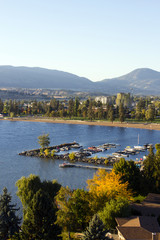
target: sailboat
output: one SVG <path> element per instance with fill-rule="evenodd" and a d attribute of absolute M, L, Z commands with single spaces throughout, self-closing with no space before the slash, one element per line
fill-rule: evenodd
<path fill-rule="evenodd" d="M 139 133 L 138 136 L 138 145 L 133 147 L 135 148 L 134 149 L 141 151 L 144 151 L 145 149 L 145 147 L 144 146 L 140 146 L 139 143 Z"/>

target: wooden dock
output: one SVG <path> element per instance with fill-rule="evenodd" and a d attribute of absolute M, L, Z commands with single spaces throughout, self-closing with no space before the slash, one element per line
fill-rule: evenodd
<path fill-rule="evenodd" d="M 96 169 L 104 169 L 108 171 L 112 171 L 112 168 L 100 166 L 95 166 L 87 165 L 73 164 L 72 167 L 83 168 Z M 73 167 L 73 165 L 74 165 L 74 166 Z M 66 167 L 67 167 L 67 166 L 66 165 Z"/>

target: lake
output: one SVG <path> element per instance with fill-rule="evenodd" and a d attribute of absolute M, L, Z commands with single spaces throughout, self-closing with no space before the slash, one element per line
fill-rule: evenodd
<path fill-rule="evenodd" d="M 138 133 L 139 135 L 139 141 L 140 145 L 151 143 L 155 144 L 160 142 L 160 131 L 140 129 L 100 126 L 81 125 L 35 122 L 6 121 L 1 120 L 0 123 L 0 131 L 1 135 L 0 142 L 0 188 L 2 194 L 2 189 L 6 186 L 12 195 L 13 199 L 17 201 L 15 182 L 23 176 L 28 176 L 32 173 L 40 176 L 41 180 L 50 180 L 55 179 L 64 186 L 68 185 L 71 189 L 80 188 L 86 188 L 86 181 L 88 178 L 92 178 L 96 170 L 92 169 L 76 168 L 64 168 L 66 169 L 59 168 L 59 164 L 63 162 L 59 160 L 42 159 L 33 157 L 18 156 L 18 153 L 27 150 L 39 148 L 38 139 L 36 138 L 44 133 L 49 133 L 51 143 L 49 145 L 54 145 L 76 141 L 81 145 L 86 148 L 90 146 L 97 146 L 107 142 L 112 143 L 121 144 L 115 149 L 111 149 L 99 155 L 104 156 L 118 150 L 122 150 L 127 146 L 133 146 L 138 144 Z M 141 157 L 146 154 L 148 154 L 147 151 L 138 155 L 132 156 L 130 158 L 134 160 Z"/>

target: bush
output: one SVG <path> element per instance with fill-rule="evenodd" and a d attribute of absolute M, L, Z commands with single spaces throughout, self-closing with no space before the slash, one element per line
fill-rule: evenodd
<path fill-rule="evenodd" d="M 69 159 L 71 160 L 75 160 L 75 153 L 73 152 L 69 154 Z"/>

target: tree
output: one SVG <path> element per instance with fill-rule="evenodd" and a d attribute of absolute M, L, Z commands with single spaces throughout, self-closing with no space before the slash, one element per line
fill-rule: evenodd
<path fill-rule="evenodd" d="M 103 119 L 104 113 L 103 106 L 101 104 L 100 107 L 98 109 L 98 119 L 101 119 L 99 120 Z"/>
<path fill-rule="evenodd" d="M 113 105 L 110 105 L 109 108 L 107 116 L 107 117 L 112 123 L 114 120 L 114 114 Z"/>
<path fill-rule="evenodd" d="M 42 135 L 41 135 L 38 137 L 39 141 L 38 142 L 43 150 L 44 148 L 49 146 L 50 142 L 49 134 L 44 134 Z"/>
<path fill-rule="evenodd" d="M 149 105 L 148 110 L 146 112 L 145 116 L 146 120 L 153 121 L 155 116 L 155 109 L 154 105 Z"/>
<path fill-rule="evenodd" d="M 131 211 L 129 205 L 129 201 L 125 198 L 120 198 L 116 199 L 112 199 L 108 202 L 106 204 L 104 208 L 101 212 L 99 212 L 100 219 L 102 220 L 104 224 L 107 229 L 114 229 L 116 227 L 116 223 L 115 218 L 118 217 L 129 217 L 131 215 Z"/>
<path fill-rule="evenodd" d="M 85 240 L 103 240 L 107 239 L 106 234 L 109 231 L 105 230 L 104 229 L 104 225 L 102 221 L 97 214 L 95 214 L 92 219 L 89 223 L 89 225 L 84 233 L 84 235 L 82 239 Z"/>
<path fill-rule="evenodd" d="M 52 181 L 45 181 L 41 182 L 40 177 L 32 174 L 30 174 L 29 177 L 23 177 L 16 182 L 16 185 L 18 188 L 17 194 L 21 201 L 23 206 L 23 218 L 25 219 L 27 212 L 28 208 L 30 205 L 35 194 L 41 189 L 48 194 L 52 200 L 54 205 L 55 205 L 55 201 L 54 199 L 56 195 L 60 189 L 61 185 L 54 180 Z"/>
<path fill-rule="evenodd" d="M 132 194 L 131 190 L 128 189 L 128 182 L 123 183 L 121 179 L 121 175 L 117 174 L 113 171 L 109 173 L 102 169 L 98 170 L 92 179 L 87 180 L 87 181 L 89 192 L 91 195 L 91 206 L 93 210 L 95 213 L 100 210 L 102 210 L 105 205 L 106 202 L 112 200 L 110 199 L 115 199 L 119 197 L 123 197 L 129 199 L 127 200 L 131 200 L 132 198 Z"/>
<path fill-rule="evenodd" d="M 4 105 L 2 100 L 0 98 L 0 113 L 2 113 Z"/>
<path fill-rule="evenodd" d="M 78 114 L 78 110 L 80 103 L 78 98 L 76 96 L 74 103 L 74 116 L 77 116 Z"/>
<path fill-rule="evenodd" d="M 23 177 L 16 182 L 18 189 L 17 195 L 18 195 L 22 203 L 23 207 L 23 217 L 24 221 L 22 225 L 22 229 L 23 237 L 22 239 L 30 240 L 31 239 L 56 239 L 56 230 L 59 235 L 59 226 L 55 225 L 57 208 L 55 201 L 55 197 L 60 189 L 61 185 L 56 182 L 55 180 L 51 181 L 45 181 L 41 182 L 39 177 L 31 174 L 29 177 Z M 53 234 L 53 238 L 50 238 L 51 233 Z M 47 229 L 48 224 L 48 232 L 46 233 Z M 45 238 L 46 234 L 47 234 L 49 235 Z M 36 237 L 41 235 L 41 237 Z"/>
<path fill-rule="evenodd" d="M 124 122 L 125 117 L 123 104 L 121 103 L 119 107 L 119 119 L 121 123 Z"/>
<path fill-rule="evenodd" d="M 55 224 L 56 218 L 56 212 L 53 203 L 48 194 L 43 191 L 40 188 L 40 190 L 36 192 L 36 193 L 31 201 L 30 205 L 28 208 L 26 217 L 24 220 L 22 227 L 22 235 L 24 240 L 33 239 L 39 239 L 44 240 L 48 239 L 49 240 L 60 239 L 58 236 L 61 232 L 59 227 Z"/>
<path fill-rule="evenodd" d="M 71 120 L 72 115 L 73 117 L 74 111 L 74 103 L 73 99 L 70 99 L 68 103 L 68 114 Z"/>
<path fill-rule="evenodd" d="M 154 168 L 155 164 L 154 163 L 155 159 L 155 155 L 153 151 L 153 147 L 150 147 L 148 156 L 146 158 L 143 162 L 143 173 L 148 183 L 148 185 L 147 183 L 149 189 L 152 189 L 152 187 L 155 188 L 155 184 L 153 176 L 154 172 Z"/>
<path fill-rule="evenodd" d="M 56 222 L 59 226 L 63 227 L 63 230 L 68 232 L 73 231 L 83 231 L 86 227 L 93 214 L 91 211 L 89 203 L 89 193 L 86 191 L 82 189 L 72 190 L 67 187 L 61 187 L 60 191 L 56 197 L 56 201 L 59 209 L 57 213 L 57 222 Z"/>
<path fill-rule="evenodd" d="M 94 119 L 94 115 L 93 106 L 92 100 L 89 101 L 88 114 L 88 119 L 92 121 Z"/>
<path fill-rule="evenodd" d="M 134 161 L 127 161 L 123 158 L 121 158 L 120 161 L 115 163 L 113 167 L 114 172 L 121 175 L 121 178 L 120 178 L 123 183 L 128 182 L 128 188 L 131 189 L 132 189 L 133 193 L 142 193 L 143 189 L 141 186 L 143 181 L 143 178 L 139 168 L 135 165 Z"/>
<path fill-rule="evenodd" d="M 6 187 L 5 189 L 4 187 L 2 195 L 0 195 L 0 239 L 6 240 L 7 239 L 10 237 L 12 237 L 14 234 L 19 232 L 19 226 L 21 219 L 17 216 L 16 215 L 16 211 L 20 210 L 16 208 L 15 209 L 16 205 L 15 204 L 11 204 L 11 196 L 8 192 Z"/>

